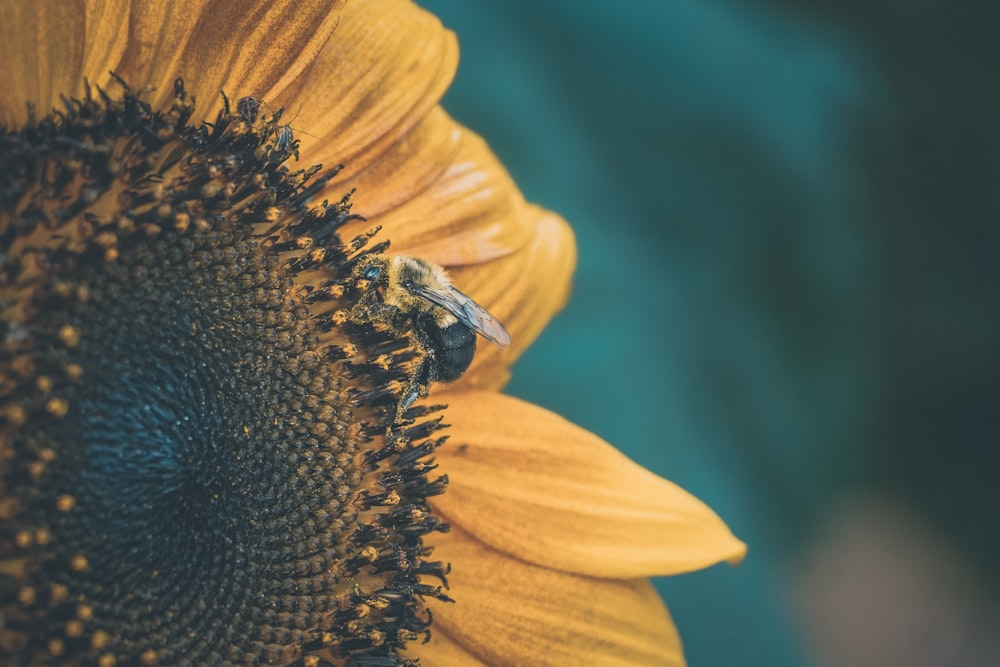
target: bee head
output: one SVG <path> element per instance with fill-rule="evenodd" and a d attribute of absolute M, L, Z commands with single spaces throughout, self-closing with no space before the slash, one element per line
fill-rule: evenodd
<path fill-rule="evenodd" d="M 355 267 L 354 274 L 355 281 L 359 288 L 365 291 L 375 288 L 383 288 L 388 285 L 389 277 L 389 263 L 383 256 L 377 255 L 370 255 L 365 258 Z"/>

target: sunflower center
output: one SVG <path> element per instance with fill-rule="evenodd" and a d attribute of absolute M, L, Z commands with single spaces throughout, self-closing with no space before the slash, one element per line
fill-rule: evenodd
<path fill-rule="evenodd" d="M 427 480 L 438 421 L 420 421 L 429 411 L 398 407 L 419 366 L 409 343 L 346 320 L 360 293 L 351 269 L 366 253 L 367 236 L 345 245 L 335 232 L 349 217 L 347 203 L 312 205 L 309 199 L 328 177 L 309 183 L 314 170 L 291 172 L 282 165 L 298 147 L 283 134 L 277 120 L 222 112 L 212 126 L 188 127 L 192 104 L 178 82 L 176 104 L 167 114 L 154 113 L 135 96 L 70 103 L 68 112 L 0 138 L 10 158 L 0 170 L 0 300 L 4 301 L 0 369 L 0 588 L 0 659 L 20 665 L 46 660 L 76 664 L 319 664 L 319 659 L 405 665 L 397 651 L 427 628 L 420 599 L 444 594 L 418 577 L 444 575 L 445 565 L 426 561 L 422 535 L 448 528 L 432 517 L 425 498 L 442 491 L 446 480 Z"/>
<path fill-rule="evenodd" d="M 219 563 L 232 564 L 238 551 L 266 547 L 268 534 L 277 534 L 276 524 L 305 503 L 314 506 L 335 503 L 334 498 L 287 498 L 300 481 L 298 466 L 316 437 L 309 430 L 338 431 L 333 421 L 319 422 L 294 397 L 309 394 L 311 379 L 327 385 L 334 380 L 314 367 L 300 367 L 311 340 L 280 287 L 282 280 L 251 245 L 231 234 L 192 234 L 188 251 L 175 263 L 169 257 L 180 238 L 170 233 L 158 243 L 121 248 L 116 263 L 89 266 L 77 277 L 89 297 L 60 312 L 46 308 L 34 322 L 53 331 L 69 323 L 79 334 L 79 343 L 65 351 L 65 361 L 86 370 L 86 376 L 63 391 L 68 407 L 66 417 L 43 426 L 39 433 L 50 445 L 73 440 L 75 447 L 53 464 L 49 493 L 73 496 L 78 509 L 66 517 L 76 524 L 71 532 L 87 542 L 72 547 L 89 554 L 94 577 L 105 568 L 112 577 L 128 571 L 136 588 L 173 586 L 175 577 L 222 578 L 232 573 L 214 572 L 213 559 L 228 553 Z M 210 260 L 212 248 L 239 248 L 242 253 Z M 330 471 L 306 468 L 306 475 L 330 477 Z M 328 452 L 341 449 L 335 440 L 323 442 Z M 218 283 L 212 276 L 228 270 L 230 279 Z M 268 319 L 289 325 L 263 326 Z"/>

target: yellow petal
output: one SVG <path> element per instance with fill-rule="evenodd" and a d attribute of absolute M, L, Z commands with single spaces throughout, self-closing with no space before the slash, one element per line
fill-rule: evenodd
<path fill-rule="evenodd" d="M 330 40 L 310 69 L 297 97 L 280 96 L 277 102 L 299 115 L 293 125 L 315 136 L 315 141 L 307 143 L 302 158 L 306 163 L 320 162 L 331 166 L 340 163 L 347 164 L 346 175 L 359 173 L 409 131 L 435 106 L 452 80 L 458 59 L 457 42 L 453 34 L 443 28 L 436 17 L 403 0 L 354 0 L 345 7 L 334 39 Z"/>
<path fill-rule="evenodd" d="M 208 0 L 194 0 L 190 3 L 135 0 L 134 5 L 134 14 L 128 26 L 126 50 L 121 60 L 113 69 L 135 89 L 147 91 L 151 88 L 160 88 L 160 95 L 173 92 L 172 84 L 182 53 L 198 22 L 202 17 L 208 4 Z M 109 85 L 106 71 L 91 71 L 100 85 Z M 199 100 L 206 106 L 218 101 L 218 86 L 210 99 Z M 187 81 L 187 85 L 196 85 L 195 81 Z"/>
<path fill-rule="evenodd" d="M 90 0 L 87 4 L 86 12 L 85 43 L 81 70 L 91 83 L 99 83 L 107 80 L 108 72 L 116 70 L 127 47 L 129 32 L 129 25 L 132 14 L 130 0 Z M 69 82 L 70 87 L 60 92 L 67 95 L 79 93 L 80 81 Z"/>
<path fill-rule="evenodd" d="M 511 254 L 529 243 L 535 230 L 531 217 L 525 214 L 525 203 L 515 184 L 481 138 L 456 124 L 441 111 L 437 109 L 427 117 L 436 134 L 431 134 L 419 125 L 421 133 L 411 132 L 398 143 L 434 142 L 439 149 L 428 156 L 442 161 L 418 166 L 403 162 L 393 170 L 393 157 L 402 152 L 425 151 L 409 146 L 386 153 L 358 179 L 332 185 L 333 191 L 338 192 L 350 186 L 357 187 L 354 210 L 366 216 L 369 221 L 345 227 L 343 234 L 348 238 L 377 224 L 384 228 L 379 237 L 391 240 L 393 251 L 416 255 L 444 265 L 456 265 L 478 263 Z M 371 169 L 377 170 L 376 179 L 368 175 Z"/>
<path fill-rule="evenodd" d="M 492 667 L 488 663 L 481 661 L 448 635 L 439 625 L 433 625 L 431 641 L 427 644 L 412 642 L 408 645 L 405 655 L 410 658 L 419 658 L 421 667 Z M 433 585 L 437 585 L 436 581 Z"/>
<path fill-rule="evenodd" d="M 132 24 L 128 47 L 118 71 L 133 88 L 155 88 L 148 98 L 155 107 L 169 104 L 173 96 L 173 81 L 180 76 L 189 92 L 197 97 L 199 117 L 212 117 L 220 106 L 219 90 L 233 97 L 252 95 L 273 103 L 311 64 L 327 43 L 337 23 L 344 0 L 204 0 L 198 3 L 165 3 L 160 0 L 141 0 L 134 3 L 135 19 Z"/>
<path fill-rule="evenodd" d="M 512 342 L 508 348 L 501 349 L 481 339 L 477 341 L 477 351 L 472 366 L 460 380 L 448 387 L 448 391 L 471 389 L 498 389 L 506 383 L 509 374 L 508 369 L 541 332 L 551 319 L 565 304 L 569 295 L 572 276 L 576 261 L 576 248 L 572 230 L 561 217 L 540 207 L 525 205 L 522 210 L 522 218 L 531 225 L 533 236 L 531 242 L 515 254 L 490 262 L 473 266 L 452 268 L 451 275 L 457 286 L 486 308 L 503 323 L 511 334 Z"/>
<path fill-rule="evenodd" d="M 75 94 L 81 89 L 80 72 L 86 40 L 84 30 L 87 14 L 87 5 L 84 1 L 48 0 L 0 3 L 0 80 L 4 82 L 0 90 L 0 122 L 9 127 L 16 127 L 24 124 L 27 119 L 27 102 L 35 105 L 37 116 L 44 116 L 59 99 L 59 93 Z"/>
<path fill-rule="evenodd" d="M 42 116 L 59 101 L 59 95 L 81 96 L 84 76 L 92 83 L 115 91 L 109 71 L 119 74 L 133 89 L 145 91 L 145 99 L 158 108 L 172 101 L 174 79 L 184 77 L 187 90 L 199 100 L 199 117 L 213 117 L 220 104 L 220 89 L 233 96 L 254 95 L 268 100 L 277 98 L 303 73 L 330 38 L 345 0 L 205 0 L 186 2 L 166 2 L 159 0 L 136 0 L 88 1 L 42 0 L 38 2 L 9 2 L 0 7 L 0 29 L 6 37 L 0 45 L 0 72 L 6 88 L 0 93 L 0 119 L 10 126 L 22 124 L 26 118 L 25 101 L 34 102 Z"/>
<path fill-rule="evenodd" d="M 436 627 L 481 661 L 492 666 L 573 666 L 586 665 L 635 667 L 645 665 L 661 667 L 684 664 L 680 642 L 675 627 L 660 598 L 648 581 L 594 579 L 544 568 L 513 559 L 482 544 L 459 529 L 441 537 L 432 557 L 452 563 L 449 595 L 457 601 L 453 604 L 432 604 Z M 433 638 L 420 655 L 434 656 Z M 460 664 L 441 661 L 441 665 Z"/>
<path fill-rule="evenodd" d="M 550 412 L 514 398 L 486 392 L 452 392 L 434 397 L 449 404 L 445 420 L 451 424 L 449 442 L 438 451 L 438 460 L 451 482 L 447 493 L 434 500 L 436 508 L 447 519 L 490 546 L 524 560 L 562 570 L 599 577 L 628 578 L 675 574 L 700 569 L 725 560 L 737 560 L 746 549 L 712 510 L 679 487 L 646 470 L 597 437 Z"/>
<path fill-rule="evenodd" d="M 434 185 L 457 159 L 464 140 L 463 133 L 441 107 L 435 107 L 414 128 L 395 143 L 364 170 L 356 174 L 352 168 L 345 175 L 346 180 L 337 180 L 329 191 L 329 197 L 333 199 L 350 190 L 357 190 L 352 199 L 354 211 L 367 217 L 369 221 L 379 218 L 378 223 L 384 226 L 381 236 L 392 237 L 395 246 L 403 243 L 403 235 L 413 232 L 404 225 L 397 224 L 393 217 L 383 215 L 393 209 L 410 201 Z M 342 236 L 349 238 L 373 226 L 373 221 L 349 226 Z M 303 147 L 311 143 L 309 137 L 300 137 Z"/>

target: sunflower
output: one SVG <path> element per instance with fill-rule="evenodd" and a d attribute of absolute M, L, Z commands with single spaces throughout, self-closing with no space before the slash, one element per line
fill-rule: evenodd
<path fill-rule="evenodd" d="M 560 417 L 500 393 L 512 364 L 567 299 L 576 254 L 570 229 L 558 216 L 527 203 L 481 139 L 455 123 L 437 104 L 457 67 L 457 41 L 436 19 L 405 0 L 297 2 L 30 1 L 0 6 L 0 125 L 0 333 L 0 659 L 8 665 L 405 665 L 684 664 L 676 629 L 648 579 L 742 558 L 745 548 L 707 506 Z M 481 345 L 466 373 L 451 384 L 432 384 L 428 364 L 441 361 L 420 331 L 434 322 L 384 301 L 387 287 L 370 268 L 389 252 L 446 266 L 452 282 L 510 329 L 511 346 Z"/>

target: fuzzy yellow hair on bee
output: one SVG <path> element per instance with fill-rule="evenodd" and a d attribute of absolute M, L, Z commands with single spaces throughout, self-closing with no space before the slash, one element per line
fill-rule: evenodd
<path fill-rule="evenodd" d="M 433 381 L 451 382 L 459 378 L 470 366 L 475 354 L 477 333 L 498 347 L 506 347 L 511 341 L 509 333 L 500 321 L 470 297 L 454 286 L 443 267 L 423 259 L 406 255 L 372 255 L 363 259 L 354 270 L 356 278 L 367 282 L 366 299 L 361 303 L 363 314 L 362 319 L 387 325 L 401 336 L 409 331 L 416 345 L 424 354 L 424 359 L 415 376 L 413 385 L 400 404 L 404 411 L 421 395 L 425 395 L 428 385 Z"/>

